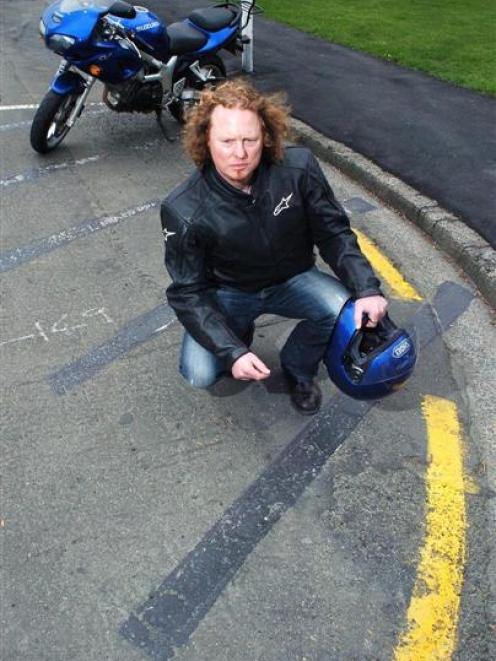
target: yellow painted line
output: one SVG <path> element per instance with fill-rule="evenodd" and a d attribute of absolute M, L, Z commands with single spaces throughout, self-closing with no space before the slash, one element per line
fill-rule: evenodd
<path fill-rule="evenodd" d="M 403 276 L 387 257 L 384 256 L 374 243 L 359 230 L 354 229 L 360 247 L 374 269 L 388 285 L 394 295 L 403 299 L 420 301 L 424 299 L 416 290 Z"/>
<path fill-rule="evenodd" d="M 427 495 L 425 540 L 421 550 L 415 585 L 407 614 L 407 627 L 395 650 L 394 661 L 447 661 L 451 659 L 456 646 L 459 612 L 465 557 L 465 536 L 466 532 L 462 440 L 455 404 L 451 401 L 431 396 L 425 396 L 422 407 L 427 426 L 429 465 L 426 476 L 426 487 Z"/>

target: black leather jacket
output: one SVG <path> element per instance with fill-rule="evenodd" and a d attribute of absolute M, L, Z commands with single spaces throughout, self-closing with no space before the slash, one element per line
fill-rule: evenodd
<path fill-rule="evenodd" d="M 317 161 L 307 148 L 288 146 L 282 163 L 261 162 L 252 185 L 252 194 L 247 194 L 231 186 L 218 175 L 212 164 L 193 174 L 164 200 L 161 207 L 161 219 L 166 248 L 165 262 L 172 281 L 167 290 L 168 301 L 183 326 L 200 344 L 230 365 L 249 349 L 232 331 L 216 302 L 215 291 L 219 286 L 233 287 L 246 291 L 255 291 L 284 281 L 312 267 L 315 261 L 314 246 L 318 248 L 322 257 L 356 298 L 380 294 L 379 282 L 359 248 L 345 212 L 337 201 Z"/>

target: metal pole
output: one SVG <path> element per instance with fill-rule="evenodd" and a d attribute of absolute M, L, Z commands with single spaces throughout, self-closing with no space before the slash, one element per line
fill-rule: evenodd
<path fill-rule="evenodd" d="M 242 30 L 243 49 L 242 56 L 242 70 L 248 73 L 252 73 L 254 69 L 253 64 L 253 13 L 250 13 L 250 17 L 247 23 L 247 18 L 250 10 L 255 3 L 255 0 L 251 0 L 251 6 L 249 1 L 246 0 L 242 2 L 242 25 L 246 26 Z"/>

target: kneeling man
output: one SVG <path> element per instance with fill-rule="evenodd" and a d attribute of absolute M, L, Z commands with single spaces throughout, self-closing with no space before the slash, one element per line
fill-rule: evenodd
<path fill-rule="evenodd" d="M 200 103 L 188 116 L 184 137 L 185 147 L 198 169 L 165 199 L 161 208 L 162 229 L 166 243 L 165 264 L 172 280 L 167 290 L 168 301 L 185 329 L 180 358 L 180 372 L 195 387 L 208 387 L 224 374 L 243 380 L 261 380 L 270 376 L 270 369 L 250 350 L 255 318 L 267 313 L 301 320 L 291 333 L 280 354 L 282 368 L 289 382 L 292 403 L 302 414 L 316 413 L 321 403 L 321 393 L 315 377 L 337 317 L 343 305 L 350 296 L 356 297 L 356 324 L 372 327 L 384 316 L 387 306 L 369 262 L 362 254 L 343 208 L 338 203 L 317 161 L 308 149 L 296 146 L 283 147 L 289 121 L 288 110 L 278 96 L 264 96 L 247 83 L 238 79 L 202 92 Z M 338 278 L 320 271 L 315 265 L 315 248 Z"/>

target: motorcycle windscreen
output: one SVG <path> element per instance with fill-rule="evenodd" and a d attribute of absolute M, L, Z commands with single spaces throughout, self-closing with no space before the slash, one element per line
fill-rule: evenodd
<path fill-rule="evenodd" d="M 94 10 L 100 10 L 105 11 L 113 4 L 114 0 L 61 0 L 57 9 L 63 13 L 69 13 L 90 8 Z"/>

